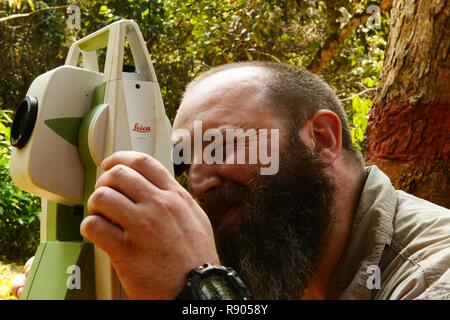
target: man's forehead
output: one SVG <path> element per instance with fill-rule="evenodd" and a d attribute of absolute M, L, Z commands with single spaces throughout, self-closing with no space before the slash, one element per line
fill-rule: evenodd
<path fill-rule="evenodd" d="M 240 67 L 235 67 L 219 71 L 200 80 L 193 85 L 186 93 L 186 95 L 199 93 L 210 92 L 224 88 L 233 87 L 237 84 L 251 86 L 255 86 L 262 82 L 267 73 L 265 69 L 259 66 L 244 66 Z"/>
<path fill-rule="evenodd" d="M 249 106 L 257 104 L 256 101 L 263 98 L 262 94 L 263 84 L 266 76 L 264 68 L 253 66 L 244 66 L 220 71 L 200 80 L 188 89 L 177 113 L 174 124 L 174 128 L 184 127 L 194 120 L 203 120 L 200 118 L 218 117 L 222 114 L 229 112 L 234 112 Z"/>

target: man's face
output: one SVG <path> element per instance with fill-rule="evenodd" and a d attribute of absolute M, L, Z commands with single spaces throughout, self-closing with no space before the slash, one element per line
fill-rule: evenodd
<path fill-rule="evenodd" d="M 191 194 L 195 197 L 208 215 L 212 223 L 220 258 L 223 264 L 233 267 L 245 281 L 256 298 L 298 298 L 310 279 L 320 256 L 320 251 L 330 226 L 333 186 L 326 172 L 324 162 L 302 143 L 296 130 L 287 130 L 278 115 L 272 113 L 268 107 L 262 90 L 265 77 L 264 71 L 256 67 L 244 67 L 220 72 L 200 81 L 186 93 L 175 120 L 174 129 L 184 128 L 194 136 L 194 121 L 202 121 L 202 130 L 231 128 L 247 130 L 252 129 L 278 129 L 280 138 L 279 171 L 273 176 L 260 176 L 261 163 L 227 164 L 206 164 L 201 161 L 192 162 L 186 169 Z M 193 157 L 201 157 L 203 153 L 198 154 L 194 152 Z M 247 143 L 244 147 L 249 152 Z"/>

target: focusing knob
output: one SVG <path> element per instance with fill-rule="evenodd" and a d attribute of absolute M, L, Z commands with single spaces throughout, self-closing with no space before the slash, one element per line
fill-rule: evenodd
<path fill-rule="evenodd" d="M 33 131 L 35 124 L 37 116 L 38 110 L 38 101 L 36 97 L 26 96 L 20 103 L 15 114 L 11 130 L 10 141 L 12 146 L 20 149 L 24 147 L 27 143 Z"/>

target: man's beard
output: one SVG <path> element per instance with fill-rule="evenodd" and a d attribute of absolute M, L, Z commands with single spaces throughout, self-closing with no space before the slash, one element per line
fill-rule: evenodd
<path fill-rule="evenodd" d="M 284 153 L 280 155 L 280 169 L 277 175 L 259 177 L 254 186 L 250 188 L 240 185 L 227 185 L 210 192 L 202 206 L 211 219 L 214 228 L 217 248 L 222 263 L 235 269 L 248 287 L 254 299 L 297 299 L 301 297 L 318 263 L 323 245 L 329 234 L 332 217 L 332 199 L 334 188 L 330 178 L 325 171 L 327 166 L 296 137 L 285 144 Z M 239 204 L 235 219 L 217 227 L 214 213 L 222 207 L 229 208 Z"/>

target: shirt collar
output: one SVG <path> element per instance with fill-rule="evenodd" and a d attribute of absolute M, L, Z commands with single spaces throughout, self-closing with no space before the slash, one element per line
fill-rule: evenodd
<path fill-rule="evenodd" d="M 372 292 L 367 286 L 367 280 L 371 273 L 368 273 L 368 267 L 372 265 L 378 265 L 380 261 L 384 246 L 390 244 L 393 234 L 393 223 L 397 202 L 397 194 L 388 177 L 376 166 L 371 166 L 366 168 L 366 180 L 353 221 L 352 227 L 345 251 L 339 262 L 331 279 L 328 292 L 330 299 L 359 297 L 357 299 L 370 299 Z"/>

